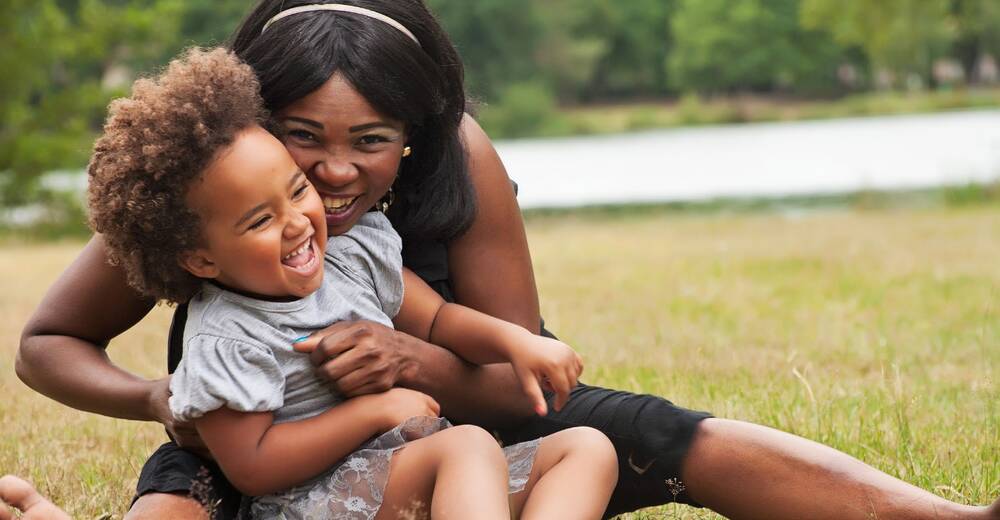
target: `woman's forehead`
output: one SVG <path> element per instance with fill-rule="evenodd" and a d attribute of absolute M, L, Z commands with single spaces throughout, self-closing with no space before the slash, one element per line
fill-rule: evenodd
<path fill-rule="evenodd" d="M 316 123 L 326 130 L 337 128 L 350 128 L 375 122 L 383 122 L 402 128 L 404 124 L 379 112 L 341 73 L 336 73 L 314 91 L 275 113 L 278 120 L 292 119 L 305 120 Z"/>

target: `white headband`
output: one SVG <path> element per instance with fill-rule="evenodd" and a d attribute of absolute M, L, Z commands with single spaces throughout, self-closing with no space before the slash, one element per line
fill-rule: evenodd
<path fill-rule="evenodd" d="M 338 4 L 313 4 L 290 8 L 280 12 L 266 22 L 261 32 L 262 33 L 267 30 L 270 25 L 279 20 L 289 16 L 301 13 L 317 11 L 334 11 L 354 13 L 370 17 L 384 22 L 392 26 L 407 36 L 420 46 L 419 40 L 415 37 L 413 33 L 400 23 L 393 19 L 383 14 L 364 8 L 350 5 Z"/>

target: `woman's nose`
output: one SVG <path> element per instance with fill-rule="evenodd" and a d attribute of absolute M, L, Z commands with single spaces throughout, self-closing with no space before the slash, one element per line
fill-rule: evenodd
<path fill-rule="evenodd" d="M 347 185 L 356 180 L 359 174 L 357 166 L 345 157 L 327 153 L 323 159 L 317 163 L 313 169 L 313 175 L 320 184 L 335 188 Z"/>

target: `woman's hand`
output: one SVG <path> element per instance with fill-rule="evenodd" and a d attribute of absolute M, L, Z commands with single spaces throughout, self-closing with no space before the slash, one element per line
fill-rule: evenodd
<path fill-rule="evenodd" d="M 361 399 L 372 399 L 377 407 L 382 418 L 380 433 L 390 430 L 412 417 L 421 417 L 425 416 L 436 417 L 440 416 L 440 405 L 431 397 L 418 391 L 397 387 L 382 393 L 361 397 Z"/>
<path fill-rule="evenodd" d="M 206 446 L 197 431 L 193 423 L 175 420 L 168 403 L 170 395 L 169 385 L 171 376 L 154 381 L 149 398 L 149 406 L 153 417 L 164 426 L 168 434 L 177 445 L 204 457 L 211 458 Z"/>
<path fill-rule="evenodd" d="M 320 376 L 330 381 L 336 391 L 348 397 L 384 392 L 394 387 L 404 376 L 406 371 L 416 370 L 416 364 L 408 354 L 407 341 L 410 337 L 384 325 L 368 321 L 342 321 L 312 334 L 305 340 L 293 345 L 296 351 L 310 354 Z"/>
<path fill-rule="evenodd" d="M 537 415 L 546 415 L 547 408 L 542 389 L 550 390 L 556 393 L 554 405 L 556 411 L 560 411 L 569 398 L 569 393 L 576 385 L 583 368 L 582 358 L 569 346 L 559 341 L 546 337 L 533 335 L 527 332 L 517 339 L 516 347 L 509 350 L 510 361 L 525 393 L 531 398 Z"/>

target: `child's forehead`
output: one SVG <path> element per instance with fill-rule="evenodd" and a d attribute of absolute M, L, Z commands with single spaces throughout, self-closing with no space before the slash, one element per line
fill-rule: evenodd
<path fill-rule="evenodd" d="M 262 129 L 252 129 L 239 133 L 231 145 L 222 150 L 204 171 L 199 180 L 192 185 L 187 196 L 196 208 L 209 202 L 214 209 L 220 209 L 220 203 L 227 202 L 224 206 L 240 207 L 247 204 L 254 205 L 264 202 L 269 197 L 285 194 L 292 183 L 304 175 L 279 141 Z"/>

